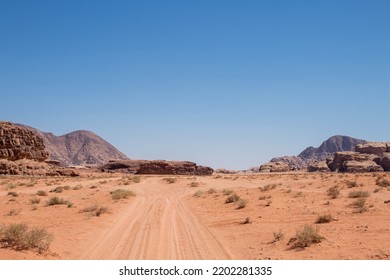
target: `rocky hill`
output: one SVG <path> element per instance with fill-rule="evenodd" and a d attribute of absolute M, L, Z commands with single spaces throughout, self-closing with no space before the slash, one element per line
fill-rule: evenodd
<path fill-rule="evenodd" d="M 111 159 L 123 160 L 128 158 L 122 153 L 109 143 L 94 133 L 93 132 L 81 130 L 72 132 L 61 136 L 57 136 L 51 133 L 41 131 L 37 129 L 25 125 L 17 124 L 20 127 L 27 128 L 35 134 L 43 139 L 44 144 L 51 160 L 59 161 L 63 166 L 78 165 L 98 165 L 106 163 Z"/>
<path fill-rule="evenodd" d="M 289 166 L 290 170 L 306 170 L 308 167 L 316 162 L 323 161 L 329 158 L 333 157 L 334 153 L 338 152 L 353 151 L 358 144 L 363 144 L 367 142 L 367 141 L 346 136 L 337 135 L 331 137 L 325 141 L 318 147 L 313 147 L 311 146 L 302 151 L 298 156 L 289 156 L 277 157 L 270 160 L 271 165 L 269 162 L 264 170 L 273 170 L 273 166 L 272 163 L 276 163 L 281 162 L 285 163 Z M 279 169 L 275 166 L 275 170 Z"/>

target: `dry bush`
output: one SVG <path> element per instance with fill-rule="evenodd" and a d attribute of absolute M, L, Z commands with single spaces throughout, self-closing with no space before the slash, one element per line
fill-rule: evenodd
<path fill-rule="evenodd" d="M 382 179 L 382 180 L 378 178 L 376 181 L 376 185 L 377 185 L 381 187 L 390 187 L 390 181 L 386 179 Z"/>
<path fill-rule="evenodd" d="M 235 193 L 231 195 L 225 200 L 225 203 L 232 203 L 237 201 L 241 198 L 236 194 Z"/>
<path fill-rule="evenodd" d="M 288 245 L 292 244 L 291 245 L 290 249 L 302 248 L 308 247 L 313 244 L 318 243 L 325 239 L 323 236 L 319 235 L 319 229 L 310 225 L 306 224 L 307 225 L 304 225 L 303 229 L 297 231 L 295 236 L 289 240 Z"/>
<path fill-rule="evenodd" d="M 13 209 L 9 211 L 5 216 L 17 216 L 21 211 L 21 209 Z"/>
<path fill-rule="evenodd" d="M 114 200 L 124 199 L 129 197 L 130 196 L 136 196 L 135 192 L 134 192 L 130 190 L 118 189 L 110 193 L 111 195 Z"/>
<path fill-rule="evenodd" d="M 223 195 L 229 195 L 233 194 L 233 190 L 224 189 L 223 191 Z"/>
<path fill-rule="evenodd" d="M 340 193 L 340 191 L 337 186 L 332 186 L 334 187 L 330 187 L 327 191 L 327 195 L 332 199 L 337 199 L 335 198 L 339 197 Z"/>
<path fill-rule="evenodd" d="M 345 182 L 347 187 L 349 188 L 353 188 L 358 186 L 357 182 L 355 181 L 347 181 Z"/>
<path fill-rule="evenodd" d="M 237 209 L 241 209 L 246 207 L 247 203 L 247 200 L 241 199 L 240 198 L 237 202 Z"/>
<path fill-rule="evenodd" d="M 317 224 L 328 223 L 329 223 L 334 220 L 331 214 L 327 214 L 323 215 L 319 215 L 321 216 L 317 217 L 316 222 Z"/>
<path fill-rule="evenodd" d="M 263 187 L 259 187 L 260 190 L 264 192 L 267 191 L 274 189 L 277 187 L 277 184 L 269 184 Z"/>
<path fill-rule="evenodd" d="M 16 250 L 21 250 L 36 249 L 40 254 L 44 251 L 48 250 L 50 244 L 52 240 L 52 235 L 47 232 L 46 229 L 40 228 L 34 228 L 29 230 L 27 224 L 9 224 L 11 225 L 3 226 L 5 225 L 0 226 L 0 240 L 3 247 L 7 247 L 12 248 Z"/>
<path fill-rule="evenodd" d="M 56 196 L 53 196 L 55 197 L 51 197 L 46 203 L 46 206 L 61 205 L 65 204 L 68 205 L 69 208 L 73 206 L 73 204 L 69 201 L 65 200 L 62 198 L 60 198 Z"/>
<path fill-rule="evenodd" d="M 190 187 L 199 187 L 199 183 L 197 182 L 191 182 L 190 185 Z"/>
<path fill-rule="evenodd" d="M 163 178 L 164 181 L 169 184 L 175 183 L 177 180 L 176 178 L 169 177 L 167 178 Z"/>
<path fill-rule="evenodd" d="M 356 209 L 355 213 L 363 213 L 369 210 L 368 209 L 366 206 L 366 199 L 364 198 L 360 198 L 350 204 L 350 206 Z"/>
<path fill-rule="evenodd" d="M 107 207 L 100 207 L 96 205 L 95 205 L 93 206 L 86 207 L 79 211 L 81 213 L 92 213 L 94 217 L 95 216 L 99 217 L 101 215 L 105 213 L 108 213 L 109 211 Z"/>
<path fill-rule="evenodd" d="M 20 195 L 16 192 L 15 192 L 11 191 L 13 192 L 8 192 L 8 194 L 6 195 L 14 197 L 18 197 Z"/>
<path fill-rule="evenodd" d="M 39 196 L 47 196 L 47 193 L 46 192 L 42 190 L 38 190 L 36 194 Z"/>
<path fill-rule="evenodd" d="M 251 224 L 252 223 L 252 219 L 250 217 L 246 217 L 246 219 L 241 223 L 244 224 Z"/>
<path fill-rule="evenodd" d="M 262 200 L 264 200 L 272 198 L 272 196 L 261 196 L 257 199 Z"/>
<path fill-rule="evenodd" d="M 35 198 L 31 198 L 30 201 L 31 204 L 39 204 L 40 202 L 40 198 L 34 197 Z"/>
<path fill-rule="evenodd" d="M 209 194 L 213 194 L 217 192 L 214 188 L 209 188 L 211 189 L 208 189 L 207 193 Z"/>
<path fill-rule="evenodd" d="M 349 199 L 350 198 L 354 198 L 369 197 L 369 195 L 370 195 L 368 191 L 363 191 L 359 190 L 361 191 L 353 191 L 348 194 Z"/>
<path fill-rule="evenodd" d="M 199 197 L 203 195 L 204 192 L 200 190 L 199 190 L 195 192 L 194 195 L 195 197 Z"/>

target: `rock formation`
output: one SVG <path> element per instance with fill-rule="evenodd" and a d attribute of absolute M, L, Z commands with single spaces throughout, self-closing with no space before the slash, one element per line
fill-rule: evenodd
<path fill-rule="evenodd" d="M 72 132 L 61 136 L 57 136 L 51 133 L 47 133 L 25 125 L 17 125 L 30 130 L 43 139 L 46 149 L 50 155 L 50 159 L 60 162 L 62 166 L 81 165 L 85 165 L 94 166 L 103 164 L 107 162 L 111 159 L 123 160 L 128 158 L 122 153 L 109 143 L 94 133 L 93 132 L 81 130 Z"/>
<path fill-rule="evenodd" d="M 213 169 L 209 167 L 200 166 L 195 163 L 187 161 L 176 161 L 154 160 L 124 160 L 118 161 L 113 160 L 97 168 L 104 172 L 111 172 L 115 171 L 133 174 L 139 174 L 182 175 L 212 175 Z"/>
<path fill-rule="evenodd" d="M 291 171 L 291 169 L 289 165 L 287 163 L 283 162 L 270 162 L 260 166 L 259 172 L 263 173 L 270 172 L 286 172 Z"/>

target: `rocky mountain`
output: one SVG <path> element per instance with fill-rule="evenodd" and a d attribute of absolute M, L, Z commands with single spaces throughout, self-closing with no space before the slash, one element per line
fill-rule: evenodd
<path fill-rule="evenodd" d="M 128 159 L 127 156 L 122 153 L 109 143 L 94 133 L 93 132 L 81 130 L 72 132 L 61 136 L 57 136 L 51 133 L 41 131 L 37 129 L 25 125 L 17 124 L 17 126 L 29 129 L 32 132 L 43 139 L 44 144 L 51 160 L 59 161 L 61 165 L 67 166 L 74 165 L 98 165 L 106 163 L 111 159 L 123 160 Z"/>
<path fill-rule="evenodd" d="M 325 141 L 318 147 L 313 147 L 311 146 L 302 151 L 298 156 L 289 156 L 277 157 L 270 160 L 271 163 L 282 162 L 286 163 L 290 168 L 292 170 L 305 170 L 311 165 L 317 162 L 326 160 L 328 158 L 333 157 L 334 153 L 339 152 L 350 151 L 354 151 L 355 147 L 359 144 L 363 144 L 367 142 L 367 141 L 346 136 L 337 135 L 331 137 Z M 271 167 L 271 172 L 273 170 Z"/>

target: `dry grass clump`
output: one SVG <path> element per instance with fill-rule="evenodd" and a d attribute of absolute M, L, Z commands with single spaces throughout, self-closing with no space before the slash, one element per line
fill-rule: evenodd
<path fill-rule="evenodd" d="M 378 178 L 376 181 L 376 185 L 377 185 L 381 187 L 390 187 L 390 181 L 386 179 L 382 179 L 382 180 Z"/>
<path fill-rule="evenodd" d="M 350 206 L 356 209 L 355 213 L 363 213 L 369 210 L 368 209 L 366 206 L 366 199 L 364 198 L 360 198 L 350 204 Z"/>
<path fill-rule="evenodd" d="M 320 224 L 325 223 L 329 223 L 334 220 L 331 214 L 324 214 L 326 215 L 321 215 L 318 217 L 317 218 L 315 223 Z"/>
<path fill-rule="evenodd" d="M 273 232 L 274 239 L 273 242 L 276 242 L 282 240 L 284 237 L 284 233 L 280 230 L 276 232 Z"/>
<path fill-rule="evenodd" d="M 246 207 L 247 203 L 247 200 L 241 199 L 240 198 L 237 202 L 237 209 L 241 209 Z"/>
<path fill-rule="evenodd" d="M 134 192 L 130 190 L 118 189 L 110 193 L 111 195 L 114 200 L 124 199 L 129 197 L 132 196 L 136 196 L 135 192 Z"/>
<path fill-rule="evenodd" d="M 234 193 L 228 197 L 225 201 L 225 203 L 231 203 L 236 202 L 241 198 L 236 194 Z"/>
<path fill-rule="evenodd" d="M 349 188 L 353 188 L 358 186 L 357 182 L 355 181 L 347 181 L 345 182 L 347 187 Z"/>
<path fill-rule="evenodd" d="M 199 187 L 199 183 L 197 182 L 191 182 L 190 185 L 190 187 Z"/>
<path fill-rule="evenodd" d="M 29 230 L 27 224 L 9 224 L 8 226 L 0 225 L 0 240 L 2 248 L 12 248 L 16 250 L 21 250 L 36 249 L 40 254 L 44 251 L 48 250 L 50 244 L 52 240 L 52 235 L 47 232 L 46 229 L 40 228 L 34 228 Z"/>
<path fill-rule="evenodd" d="M 39 204 L 40 202 L 40 198 L 34 197 L 35 198 L 31 198 L 30 201 L 31 204 Z"/>
<path fill-rule="evenodd" d="M 259 187 L 259 189 L 263 192 L 271 190 L 276 188 L 277 186 L 277 184 L 269 184 L 263 187 Z"/>
<path fill-rule="evenodd" d="M 246 217 L 246 219 L 241 223 L 244 224 L 251 224 L 252 223 L 252 219 L 250 217 Z"/>
<path fill-rule="evenodd" d="M 223 191 L 223 195 L 229 195 L 233 194 L 233 190 L 225 189 Z"/>
<path fill-rule="evenodd" d="M 297 231 L 295 236 L 289 240 L 288 245 L 292 244 L 291 245 L 290 249 L 294 249 L 299 248 L 303 249 L 313 244 L 318 243 L 325 239 L 323 236 L 319 235 L 319 231 L 318 227 L 314 227 L 311 225 L 305 224 L 307 225 L 304 225 L 303 229 Z"/>
<path fill-rule="evenodd" d="M 36 194 L 39 196 L 47 196 L 47 193 L 46 192 L 42 190 L 38 190 Z"/>
<path fill-rule="evenodd" d="M 5 216 L 17 216 L 21 211 L 21 209 L 13 209 L 9 211 Z"/>
<path fill-rule="evenodd" d="M 369 195 L 370 195 L 368 191 L 363 191 L 359 190 L 361 191 L 353 191 L 348 194 L 349 199 L 350 198 L 354 198 L 369 197 Z"/>
<path fill-rule="evenodd" d="M 72 207 L 73 205 L 73 203 L 69 201 L 65 200 L 62 198 L 60 198 L 56 196 L 53 197 L 52 197 L 46 202 L 46 206 L 62 205 L 64 204 L 68 206 L 68 208 Z"/>
<path fill-rule="evenodd" d="M 209 188 L 207 192 L 209 194 L 213 194 L 217 192 L 216 189 L 212 188 Z"/>
<path fill-rule="evenodd" d="M 10 196 L 14 197 L 18 197 L 20 195 L 16 192 L 12 191 L 10 193 L 9 191 L 7 195 Z"/>
<path fill-rule="evenodd" d="M 68 186 L 63 186 L 65 187 L 61 186 L 59 186 L 51 190 L 49 191 L 51 192 L 58 193 L 62 193 L 64 190 L 68 190 L 71 188 Z"/>
<path fill-rule="evenodd" d="M 337 186 L 332 186 L 334 187 L 330 187 L 327 191 L 327 195 L 332 199 L 337 199 L 335 198 L 339 197 L 340 193 L 340 191 Z"/>
<path fill-rule="evenodd" d="M 170 177 L 166 177 L 168 178 L 163 178 L 164 181 L 169 184 L 175 183 L 177 180 L 176 178 Z"/>
<path fill-rule="evenodd" d="M 204 192 L 200 190 L 199 190 L 195 192 L 194 195 L 196 197 L 201 197 L 202 196 Z"/>
<path fill-rule="evenodd" d="M 103 214 L 109 212 L 107 207 L 100 207 L 96 205 L 92 206 L 86 207 L 79 211 L 81 213 L 92 213 L 93 215 L 98 217 Z"/>

